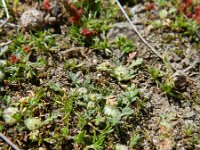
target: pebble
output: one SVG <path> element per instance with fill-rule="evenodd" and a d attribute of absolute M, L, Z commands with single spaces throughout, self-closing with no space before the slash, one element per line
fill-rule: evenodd
<path fill-rule="evenodd" d="M 25 11 L 22 15 L 20 19 L 21 19 L 21 22 L 22 26 L 26 28 L 27 29 L 34 29 L 38 28 L 42 26 L 44 21 L 43 18 L 43 12 L 40 11 L 34 8 L 32 8 L 30 9 Z"/>

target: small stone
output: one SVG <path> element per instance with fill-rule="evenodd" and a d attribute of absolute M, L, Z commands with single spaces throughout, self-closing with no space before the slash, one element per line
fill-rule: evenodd
<path fill-rule="evenodd" d="M 40 11 L 34 8 L 30 9 L 26 11 L 22 14 L 21 19 L 22 26 L 28 29 L 33 29 L 38 28 L 42 26 L 43 26 L 44 21 L 43 16 L 43 12 Z"/>
<path fill-rule="evenodd" d="M 175 73 L 173 77 L 173 81 L 176 89 L 181 90 L 185 89 L 185 88 L 187 84 L 187 80 L 186 76 L 179 73 Z"/>

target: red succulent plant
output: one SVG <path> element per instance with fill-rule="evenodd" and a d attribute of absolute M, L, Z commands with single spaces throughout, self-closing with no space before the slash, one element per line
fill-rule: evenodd
<path fill-rule="evenodd" d="M 185 3 L 187 7 L 191 6 L 193 2 L 193 0 L 186 0 Z"/>
<path fill-rule="evenodd" d="M 99 33 L 93 30 L 89 30 L 86 28 L 82 28 L 81 30 L 81 34 L 85 36 L 86 37 L 88 37 L 93 36 L 98 34 Z"/>
<path fill-rule="evenodd" d="M 44 9 L 48 11 L 52 10 L 51 9 L 51 5 L 49 0 L 44 0 L 43 3 Z"/>
<path fill-rule="evenodd" d="M 198 6 L 194 7 L 193 4 L 193 0 L 186 0 L 182 3 L 181 3 L 178 9 L 180 13 L 184 13 L 188 18 L 192 18 L 194 20 L 199 24 L 200 24 L 200 6 Z"/>
<path fill-rule="evenodd" d="M 150 10 L 148 11 L 153 10 L 155 9 L 155 4 L 154 3 L 150 3 L 146 5 L 146 10 Z"/>
<path fill-rule="evenodd" d="M 69 21 L 70 23 L 77 24 L 80 20 L 81 16 L 83 13 L 83 9 L 82 8 L 78 9 L 75 5 L 71 3 L 67 0 L 64 0 L 64 4 L 63 2 L 65 9 L 66 9 L 68 13 Z"/>
<path fill-rule="evenodd" d="M 18 59 L 16 55 L 11 55 L 10 58 L 10 63 L 13 64 L 14 64 L 19 62 L 19 57 Z"/>
<path fill-rule="evenodd" d="M 24 51 L 28 53 L 31 52 L 30 47 L 27 45 L 26 44 L 23 48 Z"/>

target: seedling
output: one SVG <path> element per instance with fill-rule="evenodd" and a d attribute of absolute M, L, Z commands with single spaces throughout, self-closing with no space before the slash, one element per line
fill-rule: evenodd
<path fill-rule="evenodd" d="M 130 88 L 129 86 L 126 91 L 122 93 L 119 97 L 118 104 L 120 106 L 128 106 L 132 103 L 138 100 L 139 100 L 139 91 L 133 83 L 131 86 L 130 84 Z"/>
<path fill-rule="evenodd" d="M 132 64 L 127 67 L 122 65 L 116 66 L 108 63 L 104 63 L 100 64 L 97 68 L 99 70 L 105 71 L 109 73 L 110 73 L 111 76 L 115 78 L 119 81 L 121 82 L 122 81 L 127 81 L 133 79 L 135 76 L 135 70 L 134 72 L 133 67 L 140 65 L 142 63 L 142 59 L 137 59 L 137 60 L 132 62 Z"/>
<path fill-rule="evenodd" d="M 160 69 L 156 68 L 151 67 L 153 68 L 148 68 L 147 70 L 150 74 L 151 75 L 153 80 L 157 80 L 158 79 L 162 76 L 161 73 Z"/>
<path fill-rule="evenodd" d="M 192 125 L 190 125 L 186 127 L 185 131 L 185 135 L 189 137 L 191 137 L 193 135 L 194 129 Z"/>
<path fill-rule="evenodd" d="M 161 7 L 163 7 L 167 5 L 168 3 L 168 1 L 166 0 L 153 0 L 155 4 Z"/>
<path fill-rule="evenodd" d="M 129 147 L 134 148 L 132 147 L 136 146 L 141 138 L 139 134 L 136 134 L 132 135 L 132 136 L 130 140 L 130 144 Z"/>
<path fill-rule="evenodd" d="M 116 39 L 116 42 L 115 42 L 119 49 L 126 54 L 131 52 L 135 50 L 135 47 L 133 42 L 126 37 L 120 36 Z"/>

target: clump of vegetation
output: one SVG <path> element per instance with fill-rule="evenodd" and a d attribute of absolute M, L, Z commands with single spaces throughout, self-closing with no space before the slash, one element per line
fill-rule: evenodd
<path fill-rule="evenodd" d="M 26 87 L 23 88 L 24 93 L 15 98 L 6 96 L 14 93 L 11 91 L 7 91 L 1 101 L 2 117 L 5 121 L 1 128 L 2 133 L 9 124 L 9 128 L 13 128 L 22 133 L 28 132 L 28 140 L 23 143 L 19 147 L 26 148 L 32 148 L 38 145 L 44 145 L 52 149 L 65 149 L 65 143 L 70 142 L 71 147 L 75 142 L 80 149 L 104 149 L 106 144 L 110 142 L 108 139 L 113 137 L 116 125 L 120 126 L 130 116 L 134 117 L 134 110 L 142 100 L 140 98 L 139 91 L 135 85 L 130 85 L 130 87 L 120 92 L 111 89 L 110 85 L 107 87 L 92 81 L 97 79 L 94 79 L 88 70 L 85 73 L 85 63 L 79 64 L 79 59 L 65 59 L 65 79 L 69 82 L 70 88 L 66 89 L 63 83 L 55 81 L 45 68 L 50 68 L 49 58 L 53 56 L 59 57 L 56 54 L 64 47 L 73 44 L 77 47 L 82 46 L 99 50 L 102 53 L 106 53 L 108 46 L 111 52 L 116 46 L 126 54 L 134 51 L 134 44 L 125 37 L 119 37 L 115 42 L 108 42 L 106 38 L 106 33 L 114 22 L 119 10 L 115 8 L 114 1 L 96 1 L 82 0 L 77 2 L 61 1 L 59 5 L 59 10 L 62 10 L 64 14 L 60 20 L 60 24 L 66 24 L 67 42 L 60 46 L 56 38 L 62 38 L 51 29 L 51 22 L 44 22 L 48 27 L 48 29 L 40 28 L 32 30 L 27 28 L 25 35 L 19 33 L 12 37 L 12 42 L 1 54 L 1 58 L 7 59 L 5 64 L 1 66 L 1 83 L 7 86 L 11 86 L 17 83 L 26 85 L 32 83 L 40 87 L 28 87 L 31 91 L 27 91 Z M 142 59 L 138 59 L 127 67 L 123 65 L 108 67 L 102 71 L 108 71 L 111 76 L 119 81 L 127 81 L 134 78 L 136 73 L 133 69 L 142 63 Z M 54 8 L 53 1 L 45 0 L 39 6 L 44 13 L 52 17 Z M 123 124 L 122 130 L 126 129 L 125 127 L 129 122 Z M 45 82 L 44 76 L 48 76 L 49 80 Z M 138 142 L 132 140 L 132 147 Z M 14 4 L 16 8 L 19 6 L 20 2 Z M 19 135 L 14 135 L 16 140 Z M 111 96 L 118 92 L 117 96 Z M 28 145 L 33 142 L 35 145 Z M 114 148 L 114 144 L 109 145 Z M 63 9 L 60 8 L 63 3 Z M 11 136 L 8 132 L 7 136 Z M 45 69 L 45 72 L 40 71 Z"/>
<path fill-rule="evenodd" d="M 147 5 L 146 6 L 146 10 L 149 11 L 153 12 L 154 11 L 158 11 L 158 16 L 154 17 L 157 19 L 150 22 L 154 28 L 170 27 L 173 30 L 178 32 L 182 32 L 184 35 L 188 35 L 191 36 L 192 39 L 198 40 L 199 38 L 199 32 L 198 34 L 199 26 L 199 4 L 194 2 L 193 0 L 173 1 L 167 2 L 169 1 L 161 0 L 154 0 L 154 3 L 150 3 Z M 164 9 L 165 6 L 169 6 L 170 4 L 170 9 Z M 161 10 L 157 8 L 159 8 L 164 8 Z M 167 18 L 170 17 L 170 19 Z"/>
<path fill-rule="evenodd" d="M 111 76 L 115 78 L 119 81 L 127 81 L 133 79 L 135 76 L 135 70 L 134 72 L 133 67 L 135 67 L 142 64 L 142 59 L 138 59 L 134 61 L 133 60 L 132 64 L 131 64 L 127 67 L 119 64 L 117 65 L 113 65 L 105 62 L 105 63 L 100 64 L 100 65 L 96 68 L 102 71 L 107 71 Z"/>
<path fill-rule="evenodd" d="M 176 86 L 172 79 L 173 75 L 173 71 L 169 63 L 166 58 L 162 61 L 162 68 L 149 67 L 147 70 L 152 78 L 149 77 L 144 69 L 144 65 L 151 57 L 140 58 L 143 47 L 136 47 L 140 42 L 136 44 L 125 36 L 117 36 L 112 42 L 107 38 L 107 34 L 112 25 L 122 19 L 119 9 L 116 5 L 114 0 L 55 0 L 44 0 L 37 3 L 34 1 L 6 1 L 10 15 L 10 22 L 0 29 L 0 33 L 2 36 L 1 42 L 6 41 L 8 37 L 11 43 L 0 46 L 0 131 L 22 149 L 92 149 L 96 150 L 109 149 L 142 149 L 147 142 L 153 150 L 155 146 L 148 132 L 147 122 L 154 117 L 151 109 L 155 108 L 148 93 L 143 92 L 151 86 L 154 86 L 156 94 L 162 97 L 163 92 L 167 98 L 177 98 Z M 184 9 L 182 10 L 174 5 L 170 8 L 175 1 L 155 0 L 145 4 L 146 11 L 141 12 L 152 18 L 150 22 L 153 27 L 165 29 L 172 29 L 183 32 L 187 35 L 194 36 L 195 30 L 199 28 L 198 16 L 199 14 L 199 9 L 197 5 L 189 1 L 184 1 Z M 38 28 L 30 28 L 22 25 L 22 28 L 18 28 L 15 24 L 26 9 L 33 6 L 37 6 L 33 9 L 42 12 L 41 21 Z M 163 143 L 173 145 L 174 137 L 170 137 L 173 130 L 171 124 L 174 118 L 170 119 L 166 116 L 163 116 L 158 123 L 158 134 L 161 147 Z M 193 139 L 192 144 L 199 144 L 199 136 L 193 136 L 194 130 L 188 126 L 185 130 L 183 135 Z M 0 145 L 5 149 L 10 149 L 9 145 L 5 144 L 0 141 Z M 0 10 L 0 16 L 6 16 L 5 12 Z M 173 34 L 170 40 L 175 40 Z M 176 21 L 171 23 L 169 19 Z M 189 13 L 193 13 L 191 17 Z"/>

